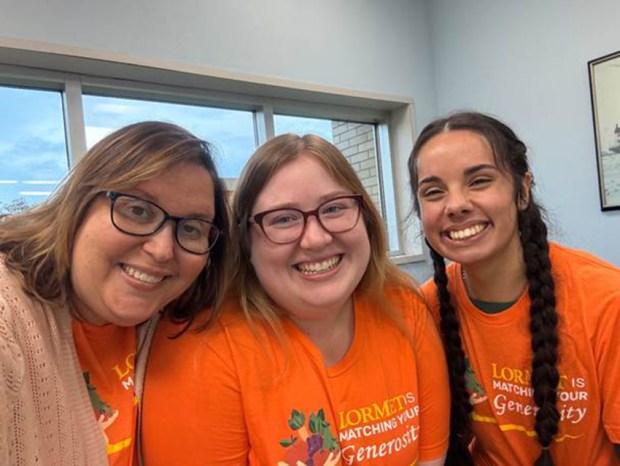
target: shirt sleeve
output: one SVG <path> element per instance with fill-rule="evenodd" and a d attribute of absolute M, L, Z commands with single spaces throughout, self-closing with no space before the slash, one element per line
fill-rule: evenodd
<path fill-rule="evenodd" d="M 615 444 L 620 444 L 620 346 L 617 341 L 620 334 L 620 282 L 618 284 L 615 292 L 608 294 L 606 299 L 601 303 L 604 309 L 596 326 L 594 349 L 597 365 L 598 382 L 602 398 L 602 418 L 604 427 L 610 440 Z"/>
<path fill-rule="evenodd" d="M 231 352 L 222 329 L 216 329 L 214 336 L 212 332 L 193 333 L 189 331 L 179 338 L 173 340 L 156 337 L 153 343 L 152 354 L 147 373 L 145 393 L 143 445 L 146 462 L 149 466 L 167 466 L 173 464 L 181 466 L 223 465 L 238 466 L 247 464 L 249 446 L 238 379 L 233 366 Z M 166 363 L 161 363 L 164 354 Z"/>
<path fill-rule="evenodd" d="M 420 300 L 412 298 L 416 318 L 412 333 L 418 373 L 420 416 L 420 461 L 426 461 L 441 458 L 447 452 L 449 433 L 450 405 L 450 391 L 444 350 L 435 326 L 426 307 Z"/>

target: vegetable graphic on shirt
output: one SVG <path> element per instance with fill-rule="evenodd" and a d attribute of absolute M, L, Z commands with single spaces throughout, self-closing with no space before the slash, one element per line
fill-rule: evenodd
<path fill-rule="evenodd" d="M 472 405 L 480 403 L 486 400 L 487 396 L 483 388 L 477 379 L 475 373 L 471 367 L 469 359 L 467 357 L 465 358 L 466 366 L 465 376 L 466 382 L 466 388 L 471 391 L 471 394 L 469 400 Z"/>
<path fill-rule="evenodd" d="M 119 410 L 112 410 L 112 408 L 100 398 L 96 388 L 90 381 L 90 375 L 87 371 L 83 373 L 91 403 L 94 410 L 97 421 L 108 443 L 110 441 L 104 431 L 115 421 L 119 414 Z"/>
<path fill-rule="evenodd" d="M 320 409 L 317 413 L 310 413 L 309 421 L 307 427 L 305 413 L 293 409 L 288 424 L 294 432 L 291 437 L 280 441 L 281 446 L 286 447 L 286 461 L 279 462 L 277 466 L 332 466 L 338 463 L 340 455 L 338 442 L 329 428 L 330 424 L 325 419 L 324 410 Z"/>

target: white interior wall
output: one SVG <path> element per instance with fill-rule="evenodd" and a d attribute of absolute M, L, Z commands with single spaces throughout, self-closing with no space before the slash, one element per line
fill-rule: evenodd
<path fill-rule="evenodd" d="M 455 1 L 451 0 L 431 0 L 429 4 L 431 15 L 433 52 L 439 115 L 457 109 L 476 109 L 494 114 L 507 122 L 528 145 L 540 201 L 549 211 L 552 224 L 552 237 L 568 245 L 588 250 L 620 267 L 620 211 L 600 212 L 598 183 L 587 65 L 589 60 L 620 50 L 620 2 L 616 0 L 522 0 L 515 2 L 488 0 Z"/>

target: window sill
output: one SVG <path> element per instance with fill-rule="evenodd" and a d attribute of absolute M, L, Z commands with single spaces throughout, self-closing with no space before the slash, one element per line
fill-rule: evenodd
<path fill-rule="evenodd" d="M 405 255 L 402 254 L 390 256 L 390 260 L 397 265 L 402 265 L 425 262 L 425 257 L 423 254 L 415 255 Z"/>

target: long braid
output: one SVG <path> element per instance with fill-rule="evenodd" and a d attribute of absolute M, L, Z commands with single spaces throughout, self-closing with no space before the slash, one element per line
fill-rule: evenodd
<path fill-rule="evenodd" d="M 526 146 L 507 125 L 492 117 L 476 112 L 462 112 L 436 120 L 425 127 L 418 137 L 408 162 L 412 191 L 414 195 L 414 208 L 420 215 L 420 200 L 416 194 L 419 186 L 418 156 L 423 146 L 434 137 L 446 131 L 459 130 L 472 131 L 484 137 L 490 145 L 498 168 L 511 176 L 515 190 L 515 202 L 518 208 L 518 223 L 531 305 L 530 310 L 530 324 L 532 356 L 532 373 L 531 382 L 534 400 L 538 408 L 534 427 L 543 450 L 533 466 L 553 466 L 553 461 L 549 449 L 559 430 L 560 416 L 556 405 L 559 374 L 557 367 L 559 339 L 557 329 L 558 321 L 554 282 L 552 277 L 546 226 L 541 215 L 541 209 L 534 201 L 531 195 L 531 186 L 528 192 L 523 192 L 527 178 L 531 176 L 528 162 Z M 459 335 L 459 326 L 449 296 L 443 258 L 431 248 L 441 308 L 441 328 L 447 353 L 453 399 L 451 419 L 452 424 L 451 443 L 454 435 L 461 435 L 467 431 L 471 407 L 465 409 L 464 388 L 464 356 Z M 524 210 L 520 207 L 523 200 L 529 200 Z M 463 413 L 467 410 L 467 419 Z"/>
<path fill-rule="evenodd" d="M 448 289 L 448 279 L 443 258 L 430 246 L 430 251 L 434 267 L 434 278 L 437 288 L 437 293 L 440 305 L 440 311 L 441 321 L 440 326 L 447 358 L 451 391 L 450 440 L 445 465 L 450 466 L 454 465 L 465 466 L 473 465 L 473 461 L 468 448 L 470 437 L 470 415 L 473 409 L 469 399 L 465 378 L 466 366 L 465 357 L 460 334 L 460 326 Z"/>
<path fill-rule="evenodd" d="M 559 374 L 557 367 L 559 340 L 557 330 L 558 317 L 556 309 L 555 289 L 549 256 L 549 246 L 547 240 L 547 229 L 537 205 L 532 200 L 527 209 L 519 212 L 519 225 L 527 278 L 529 296 L 531 301 L 530 314 L 531 347 L 533 352 L 531 381 L 534 400 L 539 409 L 536 414 L 535 430 L 543 450 L 534 466 L 552 466 L 553 464 L 549 448 L 559 429 L 560 415 L 556 405 Z"/>

